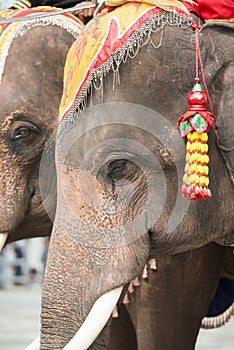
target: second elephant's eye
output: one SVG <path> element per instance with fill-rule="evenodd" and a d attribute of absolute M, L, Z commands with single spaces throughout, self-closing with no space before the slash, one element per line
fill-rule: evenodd
<path fill-rule="evenodd" d="M 30 128 L 24 126 L 22 127 L 18 127 L 20 128 L 16 129 L 14 134 L 12 138 L 13 139 L 15 140 L 28 137 L 31 133 L 32 132 Z"/>

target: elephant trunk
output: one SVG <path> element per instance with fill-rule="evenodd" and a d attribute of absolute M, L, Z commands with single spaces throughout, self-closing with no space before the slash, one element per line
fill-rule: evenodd
<path fill-rule="evenodd" d="M 95 339 L 108 321 L 122 291 L 124 285 L 132 278 L 139 274 L 143 267 L 147 258 L 148 249 L 142 249 L 142 239 L 147 242 L 145 237 L 131 245 L 113 249 L 108 248 L 96 248 L 81 244 L 76 240 L 64 234 L 59 230 L 55 220 L 50 246 L 42 294 L 41 329 L 41 345 L 40 350 L 60 349 L 64 348 L 68 350 L 76 349 L 96 349 L 107 349 L 109 332 L 108 327 L 104 329 L 95 342 Z M 89 322 L 90 318 L 95 320 L 90 326 Z M 86 339 L 87 334 L 93 338 Z"/>
<path fill-rule="evenodd" d="M 22 221 L 29 204 L 30 200 L 30 193 L 27 187 L 27 180 L 21 173 L 20 169 L 14 168 L 9 169 L 5 166 L 1 165 L 0 168 L 0 184 L 1 182 L 0 190 L 1 194 L 0 198 L 0 219 L 0 232 L 3 233 L 8 232 L 12 230 L 19 225 Z"/>
<path fill-rule="evenodd" d="M 122 288 L 118 288 L 113 292 L 114 296 L 109 293 L 101 297 L 105 276 L 100 255 L 100 267 L 93 260 L 93 254 L 90 249 L 86 247 L 82 247 L 76 242 L 61 234 L 56 229 L 52 236 L 45 277 L 42 296 L 41 329 L 41 350 L 58 349 L 73 349 L 77 341 L 80 347 L 74 349 L 88 349 L 107 322 L 116 303 L 121 293 Z M 95 320 L 94 324 L 90 325 L 90 319 L 93 316 L 89 314 L 91 309 Z M 84 329 L 80 326 L 85 322 L 88 327 Z M 91 340 L 86 340 L 87 334 L 92 336 Z M 67 347 L 64 346 L 75 336 L 75 337 Z M 106 347 L 108 341 L 106 334 Z M 100 315 L 103 310 L 105 315 Z M 109 303 L 108 307 L 105 306 Z"/>
<path fill-rule="evenodd" d="M 52 236 L 50 246 L 43 288 L 42 295 L 41 328 L 41 350 L 58 349 L 63 349 L 70 339 L 71 340 L 85 319 L 85 310 L 82 309 L 81 305 L 85 304 L 83 300 L 88 294 L 88 282 L 86 278 L 88 271 L 84 271 L 83 259 L 88 259 L 88 256 L 80 255 L 80 258 L 76 258 L 79 253 L 79 247 L 73 242 L 66 237 L 62 235 L 55 229 Z M 83 275 L 83 282 L 80 277 L 80 275 Z"/>

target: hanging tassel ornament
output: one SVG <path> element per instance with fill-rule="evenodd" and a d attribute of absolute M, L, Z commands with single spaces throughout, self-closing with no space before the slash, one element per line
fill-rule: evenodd
<path fill-rule="evenodd" d="M 211 193 L 208 187 L 209 183 L 208 172 L 208 167 L 209 157 L 207 153 L 208 151 L 208 135 L 207 133 L 212 125 L 214 125 L 214 119 L 211 113 L 206 108 L 207 100 L 207 96 L 201 85 L 197 83 L 193 88 L 191 93 L 189 94 L 188 99 L 190 106 L 189 110 L 179 119 L 178 124 L 180 128 L 181 137 L 187 136 L 185 173 L 183 179 L 183 185 L 181 190 L 184 197 L 188 199 L 204 199 L 211 196 Z"/>
<path fill-rule="evenodd" d="M 183 137 L 187 136 L 185 173 L 183 179 L 183 185 L 181 191 L 184 197 L 191 200 L 205 199 L 211 197 L 211 192 L 208 187 L 209 183 L 208 171 L 209 173 L 208 164 L 209 160 L 208 151 L 208 133 L 210 129 L 214 124 L 215 120 L 209 95 L 208 90 L 206 86 L 202 64 L 200 50 L 198 40 L 198 28 L 196 28 L 196 76 L 195 81 L 196 83 L 188 97 L 188 102 L 190 106 L 187 112 L 179 118 L 178 124 L 182 138 Z M 199 82 L 198 73 L 198 59 L 199 57 L 204 84 L 206 88 L 206 93 L 202 86 Z M 208 101 L 212 112 L 208 111 L 206 106 Z"/>

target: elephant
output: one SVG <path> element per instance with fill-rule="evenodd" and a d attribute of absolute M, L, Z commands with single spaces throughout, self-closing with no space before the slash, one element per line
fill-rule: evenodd
<path fill-rule="evenodd" d="M 6 243 L 25 238 L 44 236 L 49 236 L 52 228 L 52 220 L 56 205 L 56 193 L 52 194 L 49 190 L 52 185 L 56 190 L 56 184 L 49 183 L 50 175 L 50 171 L 55 171 L 54 164 L 54 138 L 53 133 L 57 131 L 59 103 L 62 95 L 63 69 L 68 50 L 82 29 L 83 25 L 74 15 L 61 15 L 46 17 L 7 24 L 1 23 L 2 35 L 0 39 L 1 61 L 1 86 L 0 93 L 1 109 L 0 162 L 1 194 L 0 227 L 2 246 Z M 23 17 L 29 14 L 45 13 L 45 9 L 41 8 L 15 11 L 7 10 L 0 13 L 1 20 L 13 17 Z M 40 161 L 46 144 L 50 160 L 50 167 L 40 169 Z M 40 186 L 40 181 L 48 185 L 42 197 Z M 47 6 L 46 11 L 56 10 Z M 46 202 L 47 212 L 44 206 Z"/>
<path fill-rule="evenodd" d="M 176 348 L 193 349 L 201 320 L 213 295 L 221 273 L 224 256 L 234 242 L 233 211 L 233 134 L 234 124 L 232 120 L 233 99 L 231 93 L 233 85 L 233 25 L 224 23 L 207 23 L 195 33 L 190 17 L 176 13 L 159 12 L 147 4 L 127 4 L 88 24 L 84 35 L 75 42 L 68 55 L 65 68 L 65 84 L 61 105 L 61 115 L 56 141 L 57 204 L 47 263 L 42 295 L 40 350 L 61 349 L 69 343 L 66 348 L 72 349 L 76 340 L 80 349 L 107 349 L 111 312 L 117 300 L 121 302 L 130 281 L 141 274 L 148 260 L 156 258 L 160 269 L 155 277 L 151 271 L 148 281 L 136 291 L 136 302 L 142 305 L 138 313 L 134 302 L 129 305 L 128 312 L 121 306 L 124 320 L 128 319 L 133 341 L 126 349 L 143 349 L 152 350 L 157 346 L 165 350 L 174 348 L 173 335 L 177 341 Z M 209 130 L 209 174 L 212 197 L 204 200 L 189 200 L 182 198 L 180 191 L 185 161 L 185 143 L 180 137 L 177 125 L 178 118 L 187 110 L 187 99 L 195 74 L 196 50 L 196 33 L 198 35 L 204 71 L 216 118 L 216 130 Z M 169 298 L 168 305 L 173 302 L 174 294 L 168 294 L 173 287 L 173 281 L 178 299 L 180 292 L 188 297 L 185 309 L 178 301 L 170 311 L 178 312 L 179 318 L 184 311 L 183 321 L 186 325 L 181 337 L 174 319 L 160 318 L 163 312 L 156 300 L 158 291 L 164 302 Z M 136 20 L 132 35 L 124 46 L 120 23 L 125 13 L 130 19 L 132 12 L 141 11 L 149 14 L 147 25 L 143 26 L 145 17 L 141 17 L 141 27 L 137 30 Z M 94 46 L 107 19 L 109 31 L 102 30 L 108 45 Z M 95 52 L 95 60 L 89 51 L 90 62 L 86 63 L 85 48 L 88 42 Z M 193 294 L 200 288 L 205 288 L 205 299 L 199 294 L 197 300 Z M 161 334 L 161 339 L 153 342 L 154 334 Z M 173 328 L 168 337 L 167 324 Z M 142 324 L 147 319 L 147 333 Z M 127 38 L 128 33 L 126 24 L 124 34 Z M 186 322 L 192 318 L 191 328 Z M 98 65 L 107 55 L 108 60 Z M 187 328 L 188 338 L 183 338 Z M 191 279 L 184 278 L 190 272 Z M 160 311 L 156 317 L 156 305 Z M 191 308 L 197 313 L 191 316 Z M 211 278 L 210 286 L 205 282 Z"/>

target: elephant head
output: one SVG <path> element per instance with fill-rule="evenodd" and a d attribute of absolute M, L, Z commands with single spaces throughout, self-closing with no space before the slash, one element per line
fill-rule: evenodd
<path fill-rule="evenodd" d="M 90 73 L 89 79 L 76 80 L 76 69 L 83 69 L 84 47 L 91 37 L 84 36 L 77 41 L 67 58 L 66 69 L 68 73 L 61 107 L 66 99 L 70 99 L 59 127 L 56 142 L 56 163 L 58 184 L 57 207 L 51 240 L 43 289 L 41 320 L 41 350 L 58 349 L 73 349 L 73 343 L 77 340 L 79 349 L 106 349 L 108 341 L 108 322 L 114 303 L 130 280 L 139 275 L 148 259 L 181 252 L 202 246 L 212 241 L 228 245 L 234 242 L 233 231 L 234 188 L 230 173 L 233 166 L 233 149 L 230 145 L 233 135 L 233 123 L 231 115 L 234 100 L 229 100 L 233 83 L 231 69 L 233 62 L 233 27 L 226 25 L 205 25 L 199 34 L 204 71 L 217 120 L 217 134 L 212 129 L 209 134 L 210 162 L 210 185 L 212 197 L 203 201 L 190 201 L 182 198 L 180 191 L 185 161 L 185 143 L 180 137 L 176 121 L 187 109 L 187 97 L 192 87 L 195 73 L 195 33 L 186 18 L 182 24 L 180 15 L 169 15 L 164 13 L 150 17 L 146 27 L 134 32 L 125 46 L 111 55 L 108 62 Z M 114 50 L 119 42 L 110 30 L 105 36 L 105 40 L 111 39 L 106 51 L 96 50 L 97 54 L 87 66 L 91 69 L 110 49 Z M 102 20 L 99 24 L 89 23 L 87 30 L 97 42 L 102 28 Z M 120 28 L 116 19 L 121 8 L 114 11 L 109 27 Z M 148 5 L 129 5 L 125 13 L 130 17 L 131 6 L 143 7 L 149 9 Z M 114 296 L 112 302 L 105 304 L 105 298 L 109 299 L 111 290 Z M 123 39 L 122 32 L 116 31 L 119 40 Z M 84 334 L 91 337 L 82 344 Z M 92 327 L 88 322 L 94 311 Z M 75 89 L 74 102 L 70 95 Z M 82 85 L 81 94 L 76 95 Z"/>
<path fill-rule="evenodd" d="M 62 92 L 63 69 L 67 52 L 81 29 L 82 25 L 75 17 L 59 15 L 55 21 L 53 16 L 29 21 L 7 24 L 0 39 L 1 59 L 1 69 L 0 98 L 1 103 L 0 160 L 0 206 L 0 230 L 3 240 L 8 236 L 8 242 L 30 237 L 50 235 L 52 226 L 51 218 L 54 214 L 56 204 L 56 183 L 51 183 L 52 178 L 51 173 L 55 173 L 53 132 L 57 129 L 58 110 Z M 49 217 L 42 203 L 39 182 L 39 172 L 41 156 L 47 143 L 47 153 L 50 159 L 46 167 L 41 168 L 40 179 L 48 187 L 44 187 L 44 200 L 50 210 Z M 10 10 L 3 13 L 5 19 L 9 15 L 15 15 L 14 11 Z M 20 16 L 24 16 L 24 10 L 16 12 Z M 55 192 L 51 191 L 54 186 Z M 43 11 L 41 7 L 39 12 Z"/>

